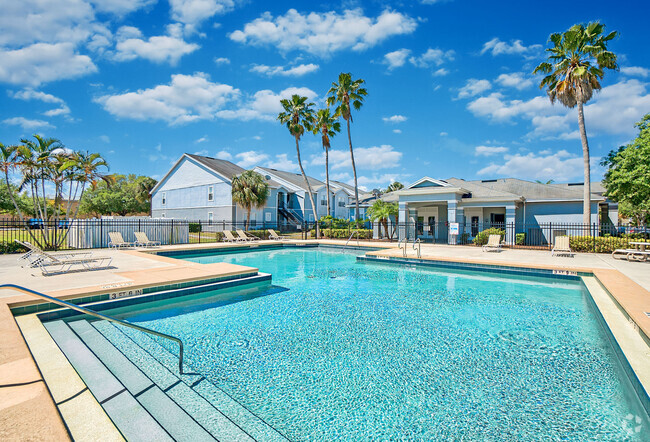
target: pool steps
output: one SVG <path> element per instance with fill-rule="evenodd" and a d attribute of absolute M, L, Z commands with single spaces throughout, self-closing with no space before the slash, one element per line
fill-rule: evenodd
<path fill-rule="evenodd" d="M 183 375 L 178 374 L 178 358 L 153 339 L 140 332 L 105 321 L 78 320 L 69 322 L 58 320 L 43 324 L 111 419 L 127 440 L 184 440 L 199 441 L 203 440 L 242 441 L 287 441 L 285 437 L 213 384 L 186 366 Z"/>

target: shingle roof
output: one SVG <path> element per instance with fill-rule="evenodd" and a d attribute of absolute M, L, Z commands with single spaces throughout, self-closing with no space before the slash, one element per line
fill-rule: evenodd
<path fill-rule="evenodd" d="M 584 183 L 552 183 L 551 185 L 559 187 L 572 189 L 580 192 L 581 194 L 583 191 Z M 591 190 L 592 194 L 603 195 L 606 191 L 606 190 L 601 181 L 597 181 L 595 182 L 591 182 Z"/>
<path fill-rule="evenodd" d="M 472 191 L 472 197 L 490 197 L 489 192 L 501 192 L 522 197 L 528 200 L 579 200 L 583 198 L 582 190 L 582 186 L 561 186 L 534 182 L 513 178 L 508 178 L 492 180 L 484 180 L 466 181 L 452 178 L 446 181 L 462 183 L 462 187 Z M 599 195 L 592 193 L 592 199 L 603 199 Z M 487 192 L 483 189 L 489 189 Z"/>
<path fill-rule="evenodd" d="M 235 176 L 240 174 L 246 170 L 241 167 L 228 161 L 209 157 L 191 154 L 185 154 L 189 157 L 196 161 L 197 161 L 211 169 L 230 180 Z"/>
<path fill-rule="evenodd" d="M 276 169 L 260 167 L 258 166 L 257 168 L 266 172 L 273 175 L 277 176 L 278 178 L 288 182 L 293 185 L 299 187 L 304 190 L 307 191 L 304 180 L 302 174 L 298 173 L 298 174 L 290 172 L 282 171 Z M 312 192 L 316 191 L 316 188 L 320 187 L 325 184 L 323 182 L 312 177 L 307 176 L 308 180 L 312 188 Z"/>
<path fill-rule="evenodd" d="M 454 186 L 463 188 L 467 190 L 471 193 L 473 198 L 488 198 L 516 200 L 521 198 L 521 194 L 492 187 L 484 184 L 479 181 L 466 181 L 462 179 L 450 178 L 445 181 Z"/>

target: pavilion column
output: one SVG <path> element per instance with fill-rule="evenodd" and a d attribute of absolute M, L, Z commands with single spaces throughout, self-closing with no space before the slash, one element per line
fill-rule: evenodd
<path fill-rule="evenodd" d="M 462 225 L 464 221 L 463 217 L 464 213 L 463 208 L 458 206 L 458 200 L 447 200 L 447 215 L 448 223 L 459 223 L 459 234 L 455 236 L 450 235 L 448 227 L 448 244 L 457 244 L 459 241 L 459 237 L 463 229 Z"/>
<path fill-rule="evenodd" d="M 408 207 L 407 202 L 399 201 L 399 215 L 398 222 L 399 220 L 398 229 L 398 239 L 401 240 L 406 238 L 407 231 L 406 227 L 408 223 Z"/>
<path fill-rule="evenodd" d="M 516 209 L 514 204 L 507 204 L 506 207 L 505 224 L 506 236 L 505 240 L 507 245 L 515 245 L 516 233 L 515 223 L 516 217 Z"/>

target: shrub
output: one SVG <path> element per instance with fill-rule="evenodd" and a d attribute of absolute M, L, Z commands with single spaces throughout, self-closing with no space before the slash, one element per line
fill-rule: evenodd
<path fill-rule="evenodd" d="M 355 230 L 343 229 L 321 229 L 321 236 L 325 238 L 336 239 L 348 239 Z M 359 239 L 372 239 L 373 235 L 373 231 L 370 229 L 358 229 Z M 311 230 L 312 237 L 315 237 L 315 230 Z M 353 238 L 356 238 L 356 234 Z"/>
<path fill-rule="evenodd" d="M 189 223 L 189 233 L 200 233 L 202 230 L 202 225 L 199 223 Z"/>
<path fill-rule="evenodd" d="M 633 242 L 643 242 L 638 239 L 623 237 L 603 237 L 581 236 L 571 236 L 569 241 L 572 251 L 579 252 L 610 253 L 617 249 L 634 248 L 628 243 Z"/>
<path fill-rule="evenodd" d="M 524 233 L 518 233 L 516 234 L 515 243 L 517 245 L 523 245 L 525 244 L 525 240 L 526 234 Z"/>
<path fill-rule="evenodd" d="M 505 235 L 505 230 L 493 227 L 482 231 L 477 234 L 473 241 L 475 245 L 480 246 L 487 244 L 490 235 L 497 234 L 501 235 L 502 240 Z"/>
<path fill-rule="evenodd" d="M 10 242 L 0 242 L 0 254 L 4 254 L 23 253 L 27 252 L 27 249 L 23 246 L 13 241 L 8 241 Z"/>

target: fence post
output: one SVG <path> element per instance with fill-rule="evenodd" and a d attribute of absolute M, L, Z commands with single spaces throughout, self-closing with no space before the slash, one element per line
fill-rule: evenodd
<path fill-rule="evenodd" d="M 593 238 L 592 242 L 593 244 L 593 248 L 592 252 L 595 253 L 596 249 L 596 225 L 594 222 L 593 227 L 592 234 Z"/>
<path fill-rule="evenodd" d="M 100 218 L 100 231 L 99 244 L 99 248 L 103 248 L 104 244 L 103 237 L 103 220 L 104 219 Z"/>

